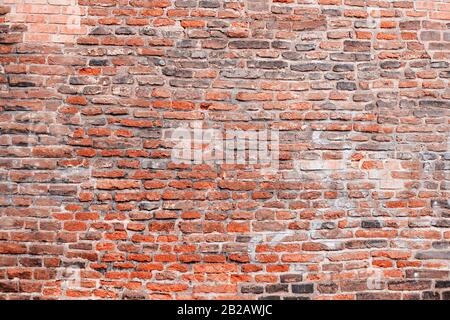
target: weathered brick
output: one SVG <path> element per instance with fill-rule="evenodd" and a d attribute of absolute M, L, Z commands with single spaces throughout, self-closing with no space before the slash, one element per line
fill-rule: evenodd
<path fill-rule="evenodd" d="M 313 284 L 292 284 L 292 292 L 298 294 L 310 294 L 314 292 L 314 288 Z"/>
<path fill-rule="evenodd" d="M 0 299 L 275 299 L 282 300 L 333 299 L 369 300 L 388 299 L 449 299 L 450 204 L 448 200 L 450 159 L 449 6 L 440 0 L 424 1 L 296 0 L 255 1 L 184 0 L 131 1 L 10 0 L 0 6 L 0 279 Z M 81 270 L 81 288 L 73 288 L 61 278 L 73 268 Z M 211 133 L 210 129 L 219 136 L 217 146 L 208 140 Z M 191 137 L 185 145 L 177 141 Z M 244 141 L 253 134 L 256 141 Z"/>

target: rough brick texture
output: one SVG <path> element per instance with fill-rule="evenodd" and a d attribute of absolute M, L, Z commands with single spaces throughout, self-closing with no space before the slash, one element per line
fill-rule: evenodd
<path fill-rule="evenodd" d="M 379 0 L 0 0 L 0 299 L 96 298 L 101 299 L 219 299 L 450 299 L 450 86 L 450 3 L 444 0 L 405 1 Z M 172 157 L 174 144 L 164 137 L 165 130 L 199 123 L 206 128 L 244 130 L 279 130 L 279 170 L 269 174 L 261 171 L 260 164 L 204 162 L 179 164 Z"/>

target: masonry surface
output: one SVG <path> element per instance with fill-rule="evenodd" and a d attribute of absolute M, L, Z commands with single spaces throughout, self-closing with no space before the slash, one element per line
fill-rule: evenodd
<path fill-rule="evenodd" d="M 0 0 L 0 299 L 450 299 L 450 3 L 443 0 L 412 1 L 318 0 Z M 277 170 L 267 174 L 260 163 L 222 163 L 212 160 L 193 163 L 174 161 L 174 143 L 163 135 L 167 130 L 198 125 L 219 130 L 276 131 L 279 135 Z"/>

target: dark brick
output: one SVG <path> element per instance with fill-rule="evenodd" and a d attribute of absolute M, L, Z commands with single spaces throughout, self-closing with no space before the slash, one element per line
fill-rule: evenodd
<path fill-rule="evenodd" d="M 317 285 L 318 292 L 319 292 L 323 294 L 333 294 L 337 292 L 339 288 L 339 286 L 335 283 L 323 283 Z"/>
<path fill-rule="evenodd" d="M 277 40 L 279 41 L 273 41 L 272 43 L 272 47 L 275 49 L 290 49 L 291 45 L 291 42 L 287 41 L 281 41 Z"/>
<path fill-rule="evenodd" d="M 349 91 L 353 91 L 357 90 L 357 87 L 355 83 L 351 82 L 338 82 L 337 85 L 337 89 L 340 90 Z"/>
<path fill-rule="evenodd" d="M 371 42 L 367 41 L 357 41 L 347 40 L 345 41 L 344 42 L 344 51 L 347 52 L 369 52 L 371 49 Z"/>
<path fill-rule="evenodd" d="M 409 269 L 411 270 L 406 270 L 406 278 L 427 279 L 444 279 L 449 278 L 450 274 L 450 272 L 446 270 L 426 270 L 419 269 L 421 270 L 413 269 Z"/>
<path fill-rule="evenodd" d="M 219 8 L 220 6 L 220 2 L 216 0 L 200 0 L 199 2 L 199 6 L 203 8 Z"/>
<path fill-rule="evenodd" d="M 133 35 L 137 33 L 132 29 L 128 27 L 120 27 L 115 30 L 115 34 L 120 35 Z"/>
<path fill-rule="evenodd" d="M 297 44 L 295 47 L 296 50 L 299 51 L 311 51 L 315 49 L 316 47 L 316 45 L 314 44 L 308 44 L 300 43 L 302 44 Z"/>
<path fill-rule="evenodd" d="M 112 31 L 109 29 L 101 26 L 93 29 L 90 33 L 90 35 L 99 35 L 103 36 L 104 35 L 108 35 L 112 34 Z"/>
<path fill-rule="evenodd" d="M 356 293 L 356 299 L 359 300 L 399 300 L 401 299 L 401 295 L 400 293 L 382 292 L 362 292 L 360 293 Z"/>
<path fill-rule="evenodd" d="M 437 281 L 436 282 L 435 287 L 436 289 L 445 288 L 450 288 L 450 280 L 439 280 Z"/>
<path fill-rule="evenodd" d="M 312 284 L 293 284 L 291 285 L 292 289 L 292 293 L 301 294 L 310 294 L 314 292 L 314 285 Z"/>
<path fill-rule="evenodd" d="M 416 259 L 424 260 L 433 259 L 437 259 L 450 260 L 450 251 L 419 251 L 415 256 Z"/>
<path fill-rule="evenodd" d="M 258 297 L 258 300 L 281 300 L 281 297 L 280 296 L 276 296 L 272 295 L 270 296 L 266 296 Z"/>
<path fill-rule="evenodd" d="M 332 65 L 331 64 L 321 63 L 308 63 L 306 64 L 299 64 L 291 65 L 291 70 L 303 72 L 320 71 L 330 71 L 332 67 Z"/>
<path fill-rule="evenodd" d="M 381 222 L 376 220 L 372 220 L 370 221 L 366 220 L 361 222 L 361 227 L 364 228 L 370 229 L 371 228 L 381 228 L 383 227 Z"/>
<path fill-rule="evenodd" d="M 426 290 L 431 288 L 431 281 L 421 280 L 401 280 L 399 281 L 390 281 L 388 282 L 388 286 L 389 290 L 400 291 L 411 291 Z"/>
<path fill-rule="evenodd" d="M 271 60 L 269 61 L 250 61 L 248 62 L 248 66 L 249 68 L 268 69 L 281 69 L 287 67 L 288 65 L 285 61 L 277 60 Z"/>
<path fill-rule="evenodd" d="M 261 294 L 264 292 L 264 288 L 261 286 L 250 285 L 246 285 L 241 288 L 241 292 L 245 294 L 251 293 L 252 294 Z"/>
<path fill-rule="evenodd" d="M 397 69 L 401 67 L 401 63 L 398 61 L 384 61 L 380 63 L 380 67 L 383 69 Z"/>
<path fill-rule="evenodd" d="M 440 300 L 441 297 L 439 292 L 425 291 L 422 294 L 422 299 L 425 300 Z"/>
<path fill-rule="evenodd" d="M 286 284 L 275 284 L 271 285 L 268 285 L 265 287 L 266 293 L 273 293 L 288 292 L 288 285 Z"/>

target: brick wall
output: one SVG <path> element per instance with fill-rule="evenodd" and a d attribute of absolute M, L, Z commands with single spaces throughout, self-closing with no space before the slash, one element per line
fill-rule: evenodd
<path fill-rule="evenodd" d="M 250 299 L 450 299 L 450 89 L 450 5 L 448 1 L 291 0 L 0 0 L 0 299 L 106 298 L 111 299 L 206 299 L 227 298 Z M 220 135 L 211 149 L 206 132 Z M 250 134 L 261 134 L 255 144 L 251 144 Z"/>

